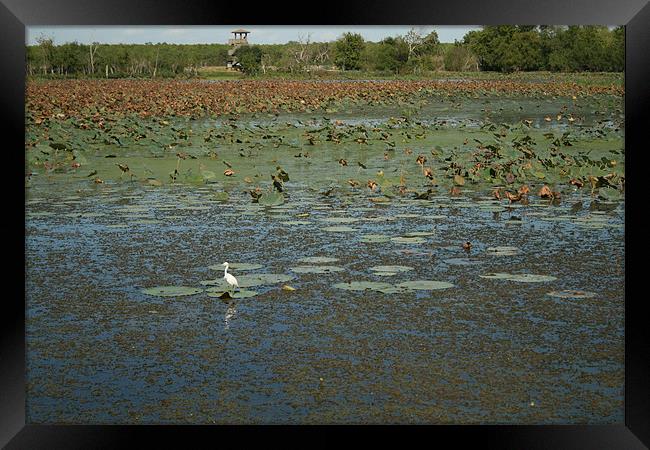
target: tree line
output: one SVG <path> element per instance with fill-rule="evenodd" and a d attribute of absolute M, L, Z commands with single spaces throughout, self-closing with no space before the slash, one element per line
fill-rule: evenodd
<path fill-rule="evenodd" d="M 319 70 L 336 70 L 391 73 L 396 75 L 419 74 L 435 71 L 497 71 L 504 72 L 545 70 L 570 72 L 581 71 L 619 72 L 624 70 L 624 27 L 610 29 L 604 26 L 486 26 L 481 29 L 467 33 L 462 40 L 451 44 L 440 43 L 436 31 L 425 34 L 414 28 L 404 35 L 388 37 L 379 42 L 365 41 L 360 34 L 346 32 L 333 42 L 312 42 L 309 35 L 285 44 L 248 45 L 238 48 L 234 55 L 244 72 L 252 75 L 273 72 L 296 74 Z M 29 76 L 52 77 L 162 77 L 197 76 L 203 67 L 225 66 L 229 60 L 227 44 L 82 44 L 75 42 L 55 45 L 51 38 L 40 37 L 35 45 L 27 46 L 26 72 Z"/>

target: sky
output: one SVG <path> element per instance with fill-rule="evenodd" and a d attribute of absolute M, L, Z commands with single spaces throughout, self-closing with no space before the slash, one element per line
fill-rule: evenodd
<path fill-rule="evenodd" d="M 181 44 L 206 43 L 226 43 L 232 36 L 230 32 L 235 29 L 242 28 L 251 31 L 248 37 L 249 44 L 275 44 L 309 38 L 313 42 L 333 41 L 345 32 L 349 31 L 361 34 L 366 41 L 378 42 L 386 37 L 406 34 L 413 27 L 407 26 L 284 26 L 231 25 L 227 26 L 38 26 L 28 27 L 26 33 L 27 45 L 37 44 L 36 39 L 42 36 L 53 38 L 55 45 L 76 41 L 83 44 L 95 42 L 110 44 L 128 43 L 159 43 L 163 42 Z M 461 40 L 468 31 L 481 28 L 478 26 L 415 26 L 425 34 L 433 30 L 437 32 L 440 42 L 454 42 L 454 40 Z"/>

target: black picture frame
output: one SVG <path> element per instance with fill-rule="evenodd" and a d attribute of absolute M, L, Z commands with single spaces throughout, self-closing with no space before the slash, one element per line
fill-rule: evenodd
<path fill-rule="evenodd" d="M 649 123 L 649 101 L 650 7 L 646 0 L 604 1 L 577 0 L 570 2 L 563 0 L 524 2 L 513 0 L 457 0 L 453 2 L 399 1 L 377 1 L 370 4 L 358 0 L 326 5 L 313 2 L 267 2 L 244 8 L 241 3 L 164 0 L 86 2 L 79 0 L 0 0 L 0 18 L 3 34 L 0 44 L 3 63 L 0 75 L 4 137 L 4 166 L 10 178 L 5 184 L 5 202 L 13 203 L 0 222 L 4 247 L 11 255 L 4 273 L 8 282 L 2 301 L 0 359 L 0 444 L 9 449 L 67 448 L 112 448 L 155 442 L 167 443 L 181 442 L 188 448 L 186 439 L 214 439 L 216 433 L 238 439 L 240 445 L 252 437 L 251 427 L 99 426 L 25 425 L 25 322 L 24 285 L 19 282 L 24 267 L 24 181 L 17 167 L 24 167 L 24 159 L 17 149 L 24 145 L 25 71 L 25 27 L 41 25 L 223 25 L 229 24 L 308 25 L 389 25 L 578 24 L 626 25 L 625 117 L 626 173 L 625 254 L 625 425 L 515 426 L 437 426 L 408 428 L 430 443 L 443 438 L 452 438 L 458 446 L 469 442 L 488 448 L 637 449 L 650 447 L 650 424 L 649 363 L 646 317 L 643 313 L 644 294 L 635 295 L 634 288 L 639 285 L 639 278 L 633 276 L 634 262 L 644 254 L 642 216 L 642 170 L 647 166 L 645 136 Z M 350 430 L 346 427 L 267 427 L 265 431 L 285 440 L 288 431 L 311 435 L 315 432 Z M 375 436 L 389 436 L 386 428 L 366 427 Z"/>

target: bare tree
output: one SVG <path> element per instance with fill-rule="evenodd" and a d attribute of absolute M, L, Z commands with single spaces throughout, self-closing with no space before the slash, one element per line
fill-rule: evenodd
<path fill-rule="evenodd" d="M 265 73 L 266 75 L 266 70 L 268 66 L 269 66 L 271 61 L 271 57 L 269 54 L 265 53 L 264 53 L 261 58 L 261 67 L 264 75 Z"/>
<path fill-rule="evenodd" d="M 94 57 L 97 51 L 99 44 L 100 43 L 95 42 L 89 45 L 90 66 L 90 70 L 91 74 L 94 74 L 95 70 L 94 65 Z"/>
<path fill-rule="evenodd" d="M 304 70 L 305 66 L 309 64 L 311 57 L 311 49 L 310 42 L 311 34 L 308 34 L 306 38 L 300 35 L 298 42 L 297 47 L 294 48 L 292 54 L 295 62 L 299 69 Z"/>
<path fill-rule="evenodd" d="M 315 51 L 314 60 L 320 65 L 322 65 L 330 59 L 329 53 L 330 47 L 327 42 L 323 42 L 315 45 Z"/>
<path fill-rule="evenodd" d="M 418 29 L 413 28 L 404 36 L 404 40 L 407 44 L 408 48 L 408 60 L 412 57 L 418 47 L 422 46 L 424 43 L 424 33 L 421 27 Z"/>

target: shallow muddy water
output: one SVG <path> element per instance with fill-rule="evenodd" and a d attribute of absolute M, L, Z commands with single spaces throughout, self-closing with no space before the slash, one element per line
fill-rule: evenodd
<path fill-rule="evenodd" d="M 609 212 L 589 209 L 598 202 L 578 197 L 569 203 L 582 205 L 577 214 L 557 206 L 529 206 L 496 212 L 484 211 L 477 205 L 494 203 L 485 199 L 393 202 L 389 205 L 373 205 L 363 198 L 332 202 L 304 191 L 279 208 L 238 207 L 205 201 L 209 193 L 108 186 L 99 193 L 32 192 L 30 198 L 42 200 L 28 206 L 27 245 L 27 325 L 29 393 L 28 414 L 30 422 L 490 422 L 621 422 L 623 415 L 623 208 L 612 204 Z M 223 272 L 207 268 L 222 261 L 260 263 L 258 272 L 293 275 L 291 292 L 281 290 L 282 283 L 256 287 L 257 297 L 225 300 L 200 294 L 177 298 L 146 296 L 141 289 L 165 284 L 204 288 L 200 281 L 221 277 Z M 385 281 L 440 280 L 455 285 L 440 291 L 413 291 L 392 294 L 334 289 L 338 281 Z M 332 256 L 344 271 L 327 274 L 292 273 L 299 257 Z M 397 237 L 417 231 L 433 233 L 420 244 L 359 242 L 365 233 Z M 529 283 L 479 277 L 494 272 L 545 274 L 558 278 L 551 282 Z M 352 232 L 325 232 L 326 218 L 355 218 Z M 414 269 L 394 276 L 377 276 L 368 267 L 397 264 Z M 597 294 L 590 298 L 555 298 L 548 292 L 577 289 Z M 514 246 L 522 252 L 514 256 L 492 255 L 487 247 Z M 307 212 L 306 224 L 284 225 L 296 214 Z M 474 244 L 468 255 L 461 245 L 468 239 Z"/>
<path fill-rule="evenodd" d="M 364 182 L 381 170 L 396 184 L 398 162 L 416 159 L 399 151 L 386 162 L 381 151 L 343 145 L 327 155 L 293 141 L 304 129 L 286 137 L 289 147 L 257 147 L 243 157 L 239 143 L 221 147 L 218 161 L 204 156 L 180 161 L 182 172 L 205 165 L 218 174 L 207 183 L 189 183 L 191 174 L 174 184 L 151 186 L 121 176 L 114 163 L 128 162 L 134 172 L 164 178 L 179 163 L 174 156 L 153 157 L 137 146 L 121 149 L 118 158 L 104 158 L 111 148 L 97 147 L 85 157 L 106 182 L 95 185 L 84 173 L 35 174 L 26 191 L 26 313 L 28 388 L 27 421 L 40 423 L 623 423 L 624 378 L 624 201 L 604 201 L 584 190 L 564 193 L 559 204 L 533 197 L 528 205 L 495 200 L 488 189 L 462 187 L 458 196 L 441 189 L 424 201 L 409 195 L 387 198 L 368 192 Z M 284 183 L 285 203 L 271 208 L 252 203 L 248 190 L 259 184 L 267 191 L 276 164 L 287 170 L 291 179 Z M 215 298 L 224 260 L 252 297 Z M 199 293 L 175 296 L 150 295 L 149 289 L 162 286 L 195 288 Z M 454 130 L 444 129 L 428 134 L 426 143 L 463 141 Z M 588 142 L 593 152 L 619 149 L 621 136 L 601 142 Z M 373 290 L 349 290 L 357 282 L 375 282 Z M 237 172 L 231 179 L 221 176 L 226 160 Z M 408 281 L 444 281 L 434 289 Z M 345 185 L 349 178 L 359 178 L 360 189 Z M 257 268 L 237 269 L 235 263 L 258 264 Z M 341 168 L 335 161 L 345 157 L 351 165 Z M 214 127 L 214 122 L 200 122 L 194 128 Z M 417 179 L 418 166 L 403 177 Z M 280 274 L 284 277 L 255 278 L 258 274 Z M 309 158 L 295 156 L 307 150 L 313 154 Z M 297 118 L 280 117 L 283 123 Z"/>

